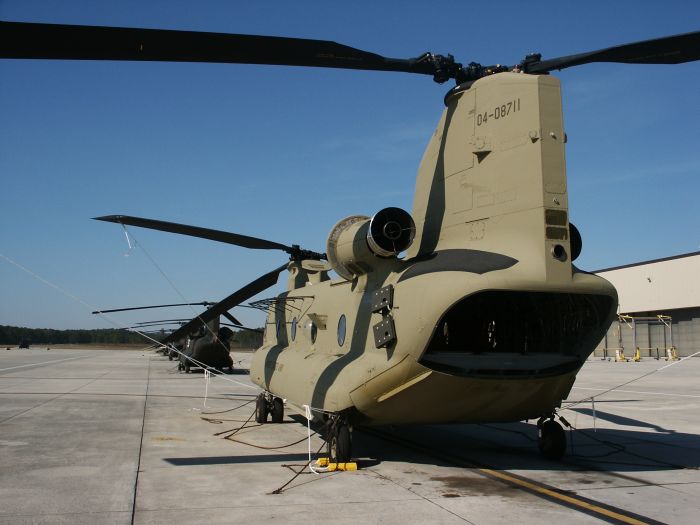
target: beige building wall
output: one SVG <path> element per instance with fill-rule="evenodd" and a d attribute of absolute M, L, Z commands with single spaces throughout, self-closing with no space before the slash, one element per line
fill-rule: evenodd
<path fill-rule="evenodd" d="M 683 256 L 599 271 L 595 273 L 611 282 L 618 290 L 620 306 L 620 313 L 644 312 L 695 307 L 700 306 L 700 252 Z"/>
<path fill-rule="evenodd" d="M 604 348 L 613 349 L 619 347 L 624 347 L 626 355 L 634 352 L 633 340 L 636 338 L 636 346 L 642 349 L 642 357 L 650 357 L 657 354 L 655 349 L 671 346 L 671 339 L 680 356 L 686 356 L 700 351 L 700 251 L 672 257 L 600 270 L 595 273 L 608 280 L 617 288 L 619 297 L 619 313 L 631 315 L 635 317 L 654 317 L 658 314 L 672 316 L 672 327 L 667 327 L 659 323 L 646 323 L 642 321 L 634 328 L 635 338 L 628 323 L 613 323 L 606 336 L 594 353 L 597 357 L 604 355 Z"/>

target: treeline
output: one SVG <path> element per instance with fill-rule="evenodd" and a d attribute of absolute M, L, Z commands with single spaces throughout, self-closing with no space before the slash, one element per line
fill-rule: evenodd
<path fill-rule="evenodd" d="M 235 331 L 230 343 L 230 347 L 245 348 L 257 348 L 261 346 L 263 341 L 263 333 L 250 330 L 242 330 L 238 331 Z"/>
<path fill-rule="evenodd" d="M 115 329 L 95 329 L 91 330 L 81 329 L 58 330 L 54 329 L 20 327 L 0 325 L 0 344 L 7 345 L 16 345 L 21 341 L 25 341 L 29 344 L 84 344 L 95 343 L 112 344 L 143 343 L 145 339 L 137 334 L 125 330 Z"/>
<path fill-rule="evenodd" d="M 36 328 L 31 328 L 0 325 L 0 345 L 17 345 L 21 342 L 40 345 L 49 344 L 143 344 L 148 342 L 144 337 L 136 333 L 120 329 L 75 329 L 63 330 Z M 259 347 L 262 343 L 262 334 L 254 331 L 236 331 L 232 339 L 231 347 Z M 167 330 L 148 334 L 156 340 L 164 338 L 168 334 Z"/>

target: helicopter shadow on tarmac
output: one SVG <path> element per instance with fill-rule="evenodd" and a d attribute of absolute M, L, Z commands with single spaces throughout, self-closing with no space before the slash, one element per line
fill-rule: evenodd
<path fill-rule="evenodd" d="M 234 366 L 233 370 L 212 371 L 212 374 L 217 375 L 221 375 L 225 376 L 232 375 L 249 375 L 249 369 L 237 368 Z M 203 374 L 205 369 L 200 368 L 194 368 L 189 372 L 192 374 Z"/>
<path fill-rule="evenodd" d="M 384 462 L 398 462 L 412 465 L 485 467 L 502 470 L 567 471 L 650 472 L 700 468 L 700 436 L 666 429 L 650 423 L 597 410 L 595 416 L 601 420 L 648 430 L 615 429 L 586 427 L 567 432 L 567 454 L 561 461 L 544 459 L 537 449 L 537 431 L 535 425 L 531 423 L 427 425 L 392 427 L 374 427 L 369 432 L 360 427 L 355 430 L 355 458 L 360 468 L 368 468 Z M 177 466 L 265 463 L 305 461 L 309 458 L 306 453 L 262 454 L 180 458 L 162 458 L 168 463 Z M 304 417 L 294 414 L 285 423 L 307 425 Z M 316 430 L 323 437 L 323 427 L 317 426 Z M 587 414 L 587 409 L 578 409 L 580 413 Z"/>
<path fill-rule="evenodd" d="M 380 461 L 398 461 L 416 464 L 440 464 L 429 451 L 436 451 L 448 464 L 453 457 L 456 464 L 470 464 L 503 470 L 515 469 L 560 471 L 589 470 L 623 472 L 663 471 L 700 468 L 700 435 L 665 430 L 645 422 L 595 411 L 600 420 L 616 420 L 627 426 L 634 426 L 649 430 L 617 429 L 585 427 L 567 432 L 567 450 L 563 460 L 549 460 L 542 457 L 538 451 L 536 426 L 532 423 L 434 425 L 402 427 L 381 427 L 381 433 L 409 445 L 394 447 L 379 447 L 383 438 L 358 429 L 355 433 L 356 455 L 361 458 L 365 453 L 376 453 Z"/>
<path fill-rule="evenodd" d="M 225 369 L 221 370 L 212 370 L 212 374 L 225 376 L 230 375 L 249 375 L 249 369 L 236 367 L 235 361 L 232 370 Z M 190 373 L 193 374 L 204 374 L 204 368 L 196 367 L 195 368 L 191 368 Z M 167 361 L 164 357 L 161 361 Z"/>
<path fill-rule="evenodd" d="M 272 463 L 293 461 L 304 462 L 308 460 L 308 454 L 302 453 L 283 453 L 281 454 L 263 454 L 222 456 L 202 457 L 164 458 L 162 459 L 173 466 L 203 466 L 262 463 Z"/>

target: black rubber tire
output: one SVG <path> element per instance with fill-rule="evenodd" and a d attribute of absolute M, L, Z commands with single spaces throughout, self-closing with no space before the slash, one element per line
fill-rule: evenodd
<path fill-rule="evenodd" d="M 560 459 L 564 455 L 566 448 L 566 435 L 564 430 L 560 424 L 551 419 L 544 422 L 539 430 L 538 442 L 539 450 L 546 458 L 553 459 Z"/>
<path fill-rule="evenodd" d="M 256 400 L 255 419 L 257 423 L 261 424 L 265 424 L 267 421 L 268 411 L 267 402 L 265 398 L 264 394 L 260 394 Z"/>
<path fill-rule="evenodd" d="M 351 437 L 349 426 L 343 423 L 338 423 L 330 437 L 328 449 L 328 453 L 331 462 L 338 463 L 345 463 L 351 461 L 352 454 Z"/>
<path fill-rule="evenodd" d="M 273 400 L 271 410 L 271 419 L 272 423 L 280 423 L 283 421 L 284 413 L 284 407 L 283 402 L 281 398 L 275 397 Z"/>
<path fill-rule="evenodd" d="M 173 356 L 172 355 L 168 355 L 169 361 L 172 361 L 173 360 Z"/>

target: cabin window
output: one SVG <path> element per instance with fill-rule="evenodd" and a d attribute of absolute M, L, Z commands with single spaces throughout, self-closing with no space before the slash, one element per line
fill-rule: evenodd
<path fill-rule="evenodd" d="M 297 320 L 295 316 L 292 321 L 290 329 L 290 332 L 291 340 L 294 341 L 296 336 L 297 326 Z"/>
<path fill-rule="evenodd" d="M 342 347 L 344 343 L 346 335 L 346 318 L 344 314 L 342 314 L 338 322 L 337 339 L 338 337 L 338 345 Z"/>
<path fill-rule="evenodd" d="M 276 335 L 279 342 L 283 339 L 283 334 L 284 326 L 281 319 L 278 319 L 276 323 Z"/>
<path fill-rule="evenodd" d="M 312 344 L 314 344 L 316 340 L 318 327 L 316 325 L 313 321 L 309 319 L 304 325 L 304 331 L 307 337 Z"/>

